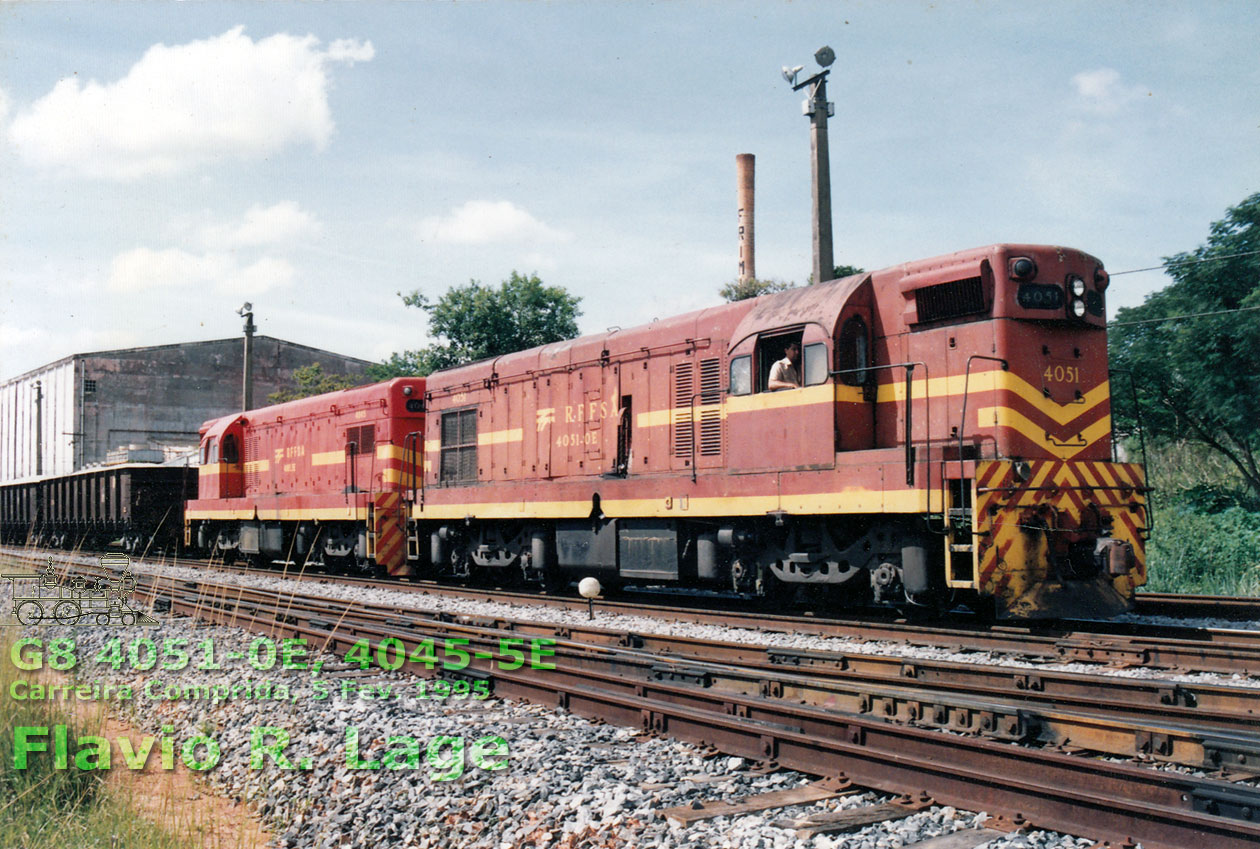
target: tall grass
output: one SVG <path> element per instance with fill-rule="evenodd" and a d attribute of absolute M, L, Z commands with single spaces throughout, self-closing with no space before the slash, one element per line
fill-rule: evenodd
<path fill-rule="evenodd" d="M 1155 489 L 1151 499 L 1154 510 L 1154 527 L 1148 546 L 1148 590 L 1168 592 L 1260 596 L 1260 506 L 1246 489 L 1233 466 L 1221 456 L 1198 445 L 1183 443 L 1163 443 L 1151 447 L 1149 468 L 1150 482 Z"/>
<path fill-rule="evenodd" d="M 179 849 L 191 845 L 200 845 L 200 840 L 191 843 L 137 815 L 128 798 L 107 780 L 109 772 L 54 768 L 51 753 L 30 753 L 26 769 L 15 768 L 14 751 L 15 729 L 24 725 L 51 728 L 60 724 L 67 725 L 71 766 L 78 735 L 100 733 L 104 715 L 99 706 L 76 712 L 57 700 L 18 700 L 11 697 L 11 684 L 25 674 L 16 669 L 11 661 L 12 629 L 0 638 L 0 805 L 0 846 L 27 849 L 97 848 L 106 849 Z"/>

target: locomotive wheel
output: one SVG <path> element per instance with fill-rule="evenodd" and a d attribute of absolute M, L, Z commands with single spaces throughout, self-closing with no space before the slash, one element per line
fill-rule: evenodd
<path fill-rule="evenodd" d="M 44 618 L 44 611 L 41 605 L 36 601 L 25 601 L 20 604 L 17 609 L 16 615 L 20 623 L 27 625 L 36 624 Z"/>
<path fill-rule="evenodd" d="M 73 601 L 63 600 L 58 603 L 54 608 L 54 616 L 59 624 L 66 625 L 72 625 L 77 623 L 82 615 L 82 611 L 79 605 Z"/>
<path fill-rule="evenodd" d="M 110 621 L 110 615 L 107 613 L 99 613 L 96 617 L 96 624 L 102 626 L 108 625 Z"/>

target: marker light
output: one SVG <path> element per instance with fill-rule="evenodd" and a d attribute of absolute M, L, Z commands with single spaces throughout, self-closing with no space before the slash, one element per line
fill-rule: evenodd
<path fill-rule="evenodd" d="M 1036 271 L 1036 267 L 1034 263 L 1031 259 L 1024 257 L 1015 259 L 1011 267 L 1013 278 L 1020 280 L 1027 280 L 1035 276 Z"/>
<path fill-rule="evenodd" d="M 1084 318 L 1086 311 L 1086 305 L 1083 299 L 1075 298 L 1072 302 L 1072 311 L 1075 317 L 1080 318 Z"/>
<path fill-rule="evenodd" d="M 1083 296 L 1086 290 L 1085 282 L 1082 278 L 1075 276 L 1071 276 L 1069 279 L 1069 284 L 1072 295 L 1079 298 Z"/>

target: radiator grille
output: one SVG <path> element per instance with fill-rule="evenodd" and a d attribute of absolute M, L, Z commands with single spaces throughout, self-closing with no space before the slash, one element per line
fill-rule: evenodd
<path fill-rule="evenodd" d="M 676 363 L 674 370 L 674 383 L 673 404 L 674 412 L 673 435 L 673 453 L 676 458 L 690 458 L 694 443 L 694 435 L 691 403 L 694 390 L 694 367 L 692 363 Z"/>
<path fill-rule="evenodd" d="M 703 359 L 700 364 L 700 403 L 702 407 L 700 414 L 700 442 L 699 453 L 703 456 L 713 456 L 720 455 L 722 450 L 722 419 L 720 406 L 712 407 L 707 405 L 719 405 L 721 398 L 721 362 L 719 358 Z"/>
<path fill-rule="evenodd" d="M 952 318 L 984 312 L 986 308 L 981 277 L 973 277 L 924 287 L 915 291 L 918 319 L 920 323 Z"/>

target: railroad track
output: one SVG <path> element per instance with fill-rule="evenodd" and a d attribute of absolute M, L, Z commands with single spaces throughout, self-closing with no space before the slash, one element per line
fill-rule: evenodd
<path fill-rule="evenodd" d="M 773 632 L 894 642 L 959 652 L 988 651 L 1012 655 L 1033 662 L 1072 662 L 1224 674 L 1260 675 L 1260 631 L 1096 621 L 1066 621 L 1043 624 L 980 623 L 976 622 L 923 623 L 879 617 L 841 618 L 752 612 L 723 597 L 681 602 L 676 596 L 664 596 L 672 603 L 662 604 L 659 596 L 652 602 L 599 599 L 599 612 Z M 227 567 L 202 560 L 179 560 L 178 565 L 329 584 L 339 584 L 515 604 L 545 606 L 584 611 L 588 603 L 580 599 L 509 590 L 449 585 L 430 581 L 383 580 L 303 571 Z M 48 556 L 67 558 L 66 552 L 0 549 L 0 554 L 41 566 Z M 92 562 L 88 555 L 79 555 L 81 562 Z"/>
<path fill-rule="evenodd" d="M 1159 615 L 1173 617 L 1194 617 L 1245 620 L 1260 620 L 1260 598 L 1238 596 L 1196 595 L 1139 592 L 1136 597 L 1135 612 L 1145 615 Z"/>
<path fill-rule="evenodd" d="M 1120 843 L 1131 838 L 1152 849 L 1190 846 L 1241 847 L 1260 841 L 1260 789 L 1223 779 L 1255 778 L 1260 739 L 1253 729 L 1260 691 L 916 660 L 775 650 L 762 647 L 498 618 L 431 614 L 291 592 L 283 595 L 213 580 L 186 582 L 166 576 L 139 576 L 138 595 L 162 600 L 177 612 L 278 637 L 300 637 L 343 654 L 359 641 L 401 640 L 408 647 L 423 641 L 467 640 L 468 666 L 450 670 L 409 662 L 402 667 L 415 674 L 487 681 L 500 696 L 558 705 L 573 712 L 713 746 L 725 752 L 879 790 L 929 797 L 940 803 L 1019 816 L 1035 825 Z M 504 634 L 519 640 L 546 637 L 555 640 L 554 670 L 505 669 Z M 1219 775 L 1214 780 L 1080 755 L 1086 751 L 1199 767 Z"/>

